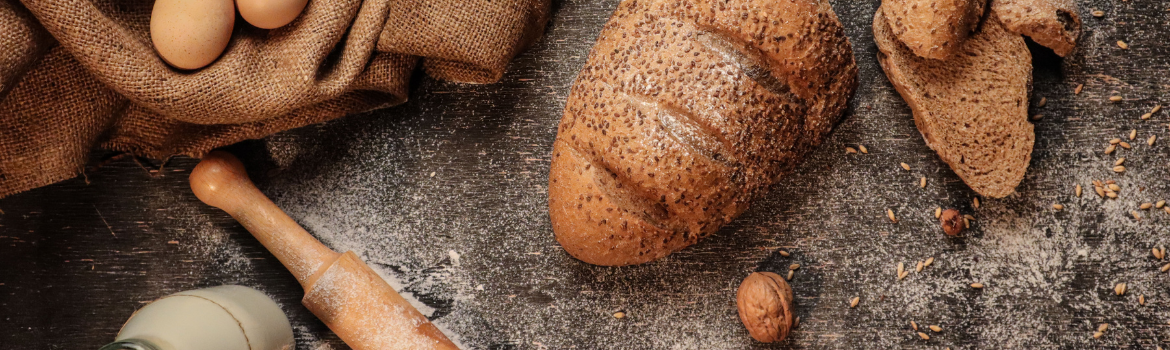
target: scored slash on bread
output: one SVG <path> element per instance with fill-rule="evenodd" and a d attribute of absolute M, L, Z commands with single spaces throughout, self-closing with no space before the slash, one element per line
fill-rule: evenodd
<path fill-rule="evenodd" d="M 554 145 L 549 186 L 549 210 L 555 236 L 568 253 L 585 262 L 602 265 L 628 265 L 652 261 L 693 244 L 738 216 L 780 176 L 792 170 L 806 153 L 821 142 L 842 115 L 857 85 L 857 69 L 847 37 L 828 3 L 824 0 L 640 1 L 624 0 L 603 30 L 569 96 Z"/>
<path fill-rule="evenodd" d="M 986 0 L 883 0 L 880 9 L 894 35 L 918 56 L 934 59 L 947 59 L 977 26 L 985 11 Z"/>
<path fill-rule="evenodd" d="M 874 37 L 879 49 L 879 62 L 890 81 L 911 108 L 915 123 L 928 145 L 973 189 L 983 196 L 1001 198 L 1011 194 L 1022 179 L 1029 164 L 1035 138 L 1033 127 L 1027 120 L 1027 111 L 1032 79 L 1031 55 L 1022 37 L 1006 31 L 995 16 L 988 16 L 974 33 L 956 49 L 955 55 L 945 61 L 931 60 L 916 56 L 894 36 L 880 10 L 874 18 Z"/>
<path fill-rule="evenodd" d="M 1027 35 L 1038 44 L 1051 48 L 1058 55 L 1063 57 L 1069 54 L 1074 49 L 1081 30 L 1081 21 L 1076 12 L 1076 4 L 1071 0 L 991 0 L 991 7 L 992 11 L 1008 31 L 1018 34 Z"/>

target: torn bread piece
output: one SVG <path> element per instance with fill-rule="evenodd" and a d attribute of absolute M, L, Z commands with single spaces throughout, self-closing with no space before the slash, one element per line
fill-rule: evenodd
<path fill-rule="evenodd" d="M 1050 48 L 1058 55 L 1063 57 L 1071 53 L 1075 46 L 1081 32 L 1081 21 L 1077 13 L 1076 4 L 1071 0 L 992 0 L 992 11 L 1008 31 L 1018 34 L 1026 35 L 1039 44 Z"/>
<path fill-rule="evenodd" d="M 881 10 L 896 37 L 918 56 L 939 60 L 948 58 L 976 27 L 983 16 L 987 0 L 882 0 Z"/>
<path fill-rule="evenodd" d="M 989 16 L 971 37 L 958 47 L 954 56 L 946 61 L 931 60 L 916 56 L 896 38 L 879 10 L 874 21 L 874 36 L 879 49 L 879 61 L 888 78 L 912 110 L 915 123 L 928 145 L 973 189 L 983 196 L 1001 198 L 1011 194 L 1022 180 L 1029 163 L 1035 137 L 1032 124 L 1027 121 L 1027 111 L 1032 79 L 1031 55 L 1022 37 L 1006 31 L 995 16 Z"/>

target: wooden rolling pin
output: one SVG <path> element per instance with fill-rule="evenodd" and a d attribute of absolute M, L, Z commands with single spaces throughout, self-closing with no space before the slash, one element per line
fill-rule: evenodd
<path fill-rule="evenodd" d="M 444 334 L 403 298 L 382 278 L 351 251 L 342 254 L 329 249 L 308 233 L 257 189 L 249 179 L 241 162 L 229 153 L 217 151 L 205 156 L 190 175 L 190 185 L 196 196 L 206 204 L 222 209 L 236 219 L 262 243 L 299 281 L 305 292 L 302 303 L 352 348 L 357 350 L 414 349 L 454 350 L 459 349 Z"/>

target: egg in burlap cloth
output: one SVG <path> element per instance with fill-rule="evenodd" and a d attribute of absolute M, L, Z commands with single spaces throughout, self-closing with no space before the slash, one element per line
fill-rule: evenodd
<path fill-rule="evenodd" d="M 271 30 L 258 29 L 237 18 L 231 42 L 219 60 L 198 71 L 181 71 L 170 68 L 154 53 L 148 30 L 153 1 L 77 0 L 0 0 L 0 125 L 0 197 L 78 176 L 95 147 L 160 159 L 179 154 L 199 156 L 213 148 L 359 112 L 400 104 L 406 100 L 411 73 L 418 67 L 434 78 L 466 83 L 489 83 L 499 80 L 508 62 L 541 35 L 550 9 L 549 0 L 311 0 L 301 16 L 287 26 Z"/>

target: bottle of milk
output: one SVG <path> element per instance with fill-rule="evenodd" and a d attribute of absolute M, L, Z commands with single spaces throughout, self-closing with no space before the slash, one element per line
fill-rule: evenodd
<path fill-rule="evenodd" d="M 287 317 L 277 304 L 262 292 L 244 286 L 227 285 L 182 292 L 163 297 L 136 311 L 124 325 L 113 343 L 105 346 L 98 350 L 293 350 L 295 346 L 292 330 Z"/>

